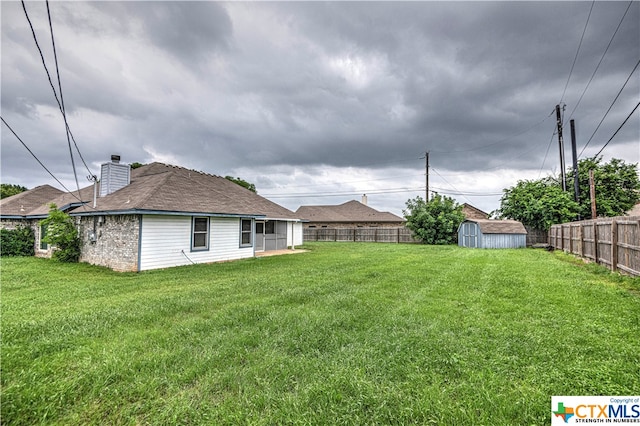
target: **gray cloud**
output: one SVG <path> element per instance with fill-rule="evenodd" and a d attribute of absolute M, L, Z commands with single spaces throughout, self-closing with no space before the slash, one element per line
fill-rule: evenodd
<path fill-rule="evenodd" d="M 167 161 L 221 175 L 232 174 L 255 180 L 261 193 L 336 193 L 336 197 L 305 197 L 274 199 L 294 209 L 297 203 L 330 203 L 358 197 L 337 194 L 346 191 L 374 191 L 382 206 L 399 213 L 406 199 L 422 193 L 410 190 L 424 186 L 424 151 L 431 151 L 434 187 L 454 192 L 493 194 L 523 179 L 558 171 L 555 117 L 549 115 L 562 96 L 591 2 L 288 2 L 284 3 L 154 2 L 53 2 L 51 6 L 69 122 L 85 157 L 95 170 L 115 150 L 127 161 Z M 19 2 L 2 2 L 2 114 L 45 163 L 62 176 L 71 176 L 63 126 Z M 586 143 L 640 56 L 640 3 L 633 3 L 589 88 L 575 112 L 580 147 Z M 629 3 L 596 3 L 565 97 L 567 120 Z M 3 126 L 2 133 L 2 180 L 29 186 L 52 182 Z M 640 84 L 636 73 L 584 153 L 593 156 L 606 142 L 637 102 Z M 638 163 L 638 113 L 603 152 Z M 49 66 L 53 70 L 44 2 L 27 3 Z M 455 195 L 459 202 L 475 202 L 488 211 L 497 207 L 497 197 Z M 390 191 L 407 187 L 407 193 Z"/>

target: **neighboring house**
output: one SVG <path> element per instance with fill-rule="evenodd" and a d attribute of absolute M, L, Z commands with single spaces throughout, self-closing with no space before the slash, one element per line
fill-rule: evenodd
<path fill-rule="evenodd" d="M 296 211 L 296 215 L 305 221 L 304 228 L 328 228 L 332 229 L 347 228 L 370 227 L 403 227 L 405 223 L 405 219 L 388 212 L 381 212 L 366 205 L 366 195 L 361 202 L 354 200 L 337 205 L 302 206 Z"/>
<path fill-rule="evenodd" d="M 489 214 L 465 202 L 462 206 L 462 212 L 466 219 L 489 219 Z"/>
<path fill-rule="evenodd" d="M 521 222 L 513 220 L 468 219 L 465 219 L 458 228 L 458 245 L 462 247 L 483 248 L 515 248 L 526 247 L 526 239 L 527 231 Z"/>
<path fill-rule="evenodd" d="M 626 216 L 640 216 L 640 203 L 637 203 L 633 208 L 626 213 Z"/>
<path fill-rule="evenodd" d="M 0 215 L 2 227 L 8 228 L 23 223 L 34 228 L 36 235 L 36 256 L 50 256 L 50 248 L 43 244 L 39 221 L 48 216 L 49 206 L 52 202 L 76 219 L 82 240 L 81 261 L 108 267 L 118 271 L 138 271 L 199 263 L 205 263 L 253 257 L 257 252 L 283 249 L 302 244 L 302 223 L 293 212 L 256 194 L 224 178 L 175 166 L 154 163 L 132 170 L 129 165 L 119 163 L 119 158 L 112 158 L 112 162 L 102 164 L 100 184 L 96 188 L 90 186 L 73 193 L 51 192 L 51 197 L 36 197 L 44 186 L 2 200 Z M 24 211 L 15 209 L 21 202 L 13 197 L 38 198 L 31 204 L 23 203 Z"/>

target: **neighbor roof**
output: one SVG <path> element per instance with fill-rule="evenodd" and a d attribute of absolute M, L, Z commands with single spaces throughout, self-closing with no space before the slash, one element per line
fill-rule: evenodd
<path fill-rule="evenodd" d="M 42 185 L 34 188 L 0 200 L 0 213 L 3 217 L 14 216 L 18 216 L 23 217 L 33 210 L 43 206 L 48 213 L 48 204 L 55 198 L 64 193 L 64 192 L 49 185 Z"/>
<path fill-rule="evenodd" d="M 311 222 L 403 222 L 404 219 L 391 213 L 378 211 L 356 200 L 352 200 L 339 205 L 300 206 L 295 213 L 300 217 Z"/>
<path fill-rule="evenodd" d="M 478 224 L 482 233 L 485 234 L 528 234 L 524 226 L 521 222 L 513 220 L 503 220 L 481 219 L 468 219 L 464 222 L 473 222 Z"/>
<path fill-rule="evenodd" d="M 108 195 L 96 198 L 96 207 L 93 209 L 93 187 L 89 186 L 80 191 L 80 198 L 87 203 L 71 212 L 75 214 L 119 214 L 145 212 L 190 213 L 259 216 L 275 219 L 296 219 L 297 217 L 293 212 L 225 178 L 176 166 L 159 163 L 152 163 L 132 170 L 130 184 Z M 77 193 L 71 194 L 65 193 L 52 201 L 58 206 L 65 205 L 76 200 Z M 38 215 L 47 214 L 49 208 L 45 206 L 31 211 L 29 215 Z"/>

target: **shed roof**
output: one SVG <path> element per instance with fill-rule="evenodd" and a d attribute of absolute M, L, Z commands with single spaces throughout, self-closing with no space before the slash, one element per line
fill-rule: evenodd
<path fill-rule="evenodd" d="M 478 224 L 482 233 L 485 234 L 528 234 L 524 226 L 521 222 L 513 220 L 476 219 L 468 219 L 463 222 L 473 222 Z"/>
<path fill-rule="evenodd" d="M 359 222 L 403 222 L 404 219 L 389 212 L 381 212 L 355 200 L 352 200 L 339 205 L 328 205 L 302 206 L 297 209 L 296 214 L 300 217 L 311 222 L 338 222 L 342 223 Z"/>

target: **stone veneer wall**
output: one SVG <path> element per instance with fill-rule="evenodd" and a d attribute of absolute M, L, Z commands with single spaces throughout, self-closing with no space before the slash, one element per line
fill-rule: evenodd
<path fill-rule="evenodd" d="M 79 261 L 107 267 L 119 272 L 138 271 L 139 232 L 141 215 L 117 215 L 107 216 L 89 216 L 80 218 L 80 234 L 82 241 L 82 253 Z M 93 233 L 96 238 L 90 238 Z"/>

